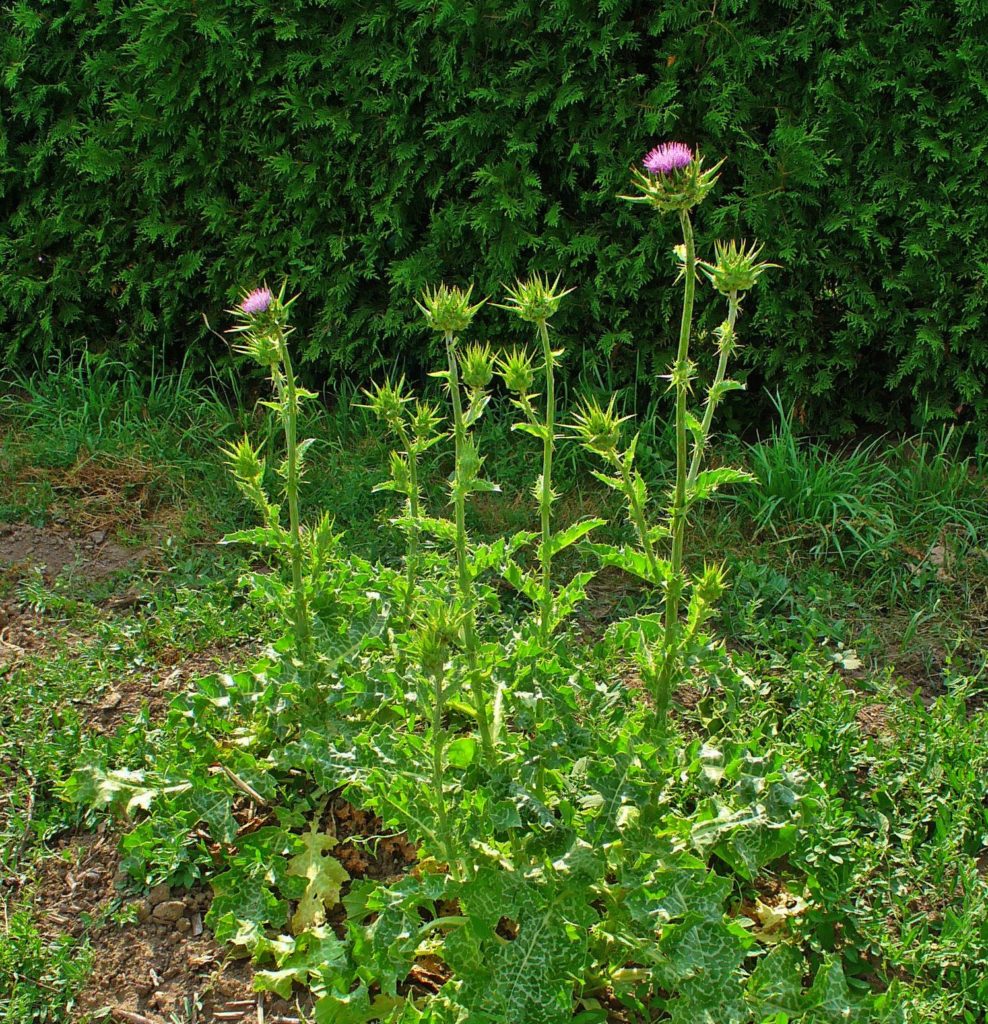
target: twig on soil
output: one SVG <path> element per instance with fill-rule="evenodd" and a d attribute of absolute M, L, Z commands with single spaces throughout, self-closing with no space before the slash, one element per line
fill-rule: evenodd
<path fill-rule="evenodd" d="M 225 765 L 219 765 L 218 767 L 234 784 L 238 789 L 257 803 L 261 807 L 266 808 L 269 806 L 267 801 L 248 784 Z"/>
<path fill-rule="evenodd" d="M 159 1023 L 136 1012 L 126 1010 L 122 1008 L 111 1008 L 111 1016 L 116 1020 L 128 1024 L 157 1024 Z"/>

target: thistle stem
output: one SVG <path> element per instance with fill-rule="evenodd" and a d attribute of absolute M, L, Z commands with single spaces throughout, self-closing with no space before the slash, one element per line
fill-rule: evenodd
<path fill-rule="evenodd" d="M 302 567 L 303 555 L 299 509 L 299 466 L 297 436 L 297 427 L 299 403 L 297 385 L 289 352 L 284 334 L 279 332 L 279 345 L 284 371 L 284 382 L 285 394 L 281 404 L 286 442 L 286 463 L 287 469 L 285 489 L 289 512 L 293 597 L 296 638 L 301 653 L 305 659 L 310 653 L 311 632 L 308 605 L 304 587 Z"/>
<path fill-rule="evenodd" d="M 418 476 L 418 454 L 413 445 L 404 426 L 399 424 L 398 430 L 400 439 L 408 455 L 409 477 L 408 507 L 410 523 L 408 535 L 406 559 L 407 589 L 403 612 L 406 618 L 410 611 L 414 596 L 418 559 L 420 510 Z"/>
<path fill-rule="evenodd" d="M 459 589 L 464 610 L 463 639 L 467 657 L 468 674 L 485 758 L 493 765 L 494 749 L 483 686 L 479 672 L 474 600 L 471 576 L 467 562 L 467 545 L 465 521 L 465 495 L 460 477 L 462 461 L 466 444 L 466 429 L 460 392 L 460 383 L 452 331 L 446 331 L 445 338 L 448 361 L 449 384 L 454 414 L 454 438 L 455 460 L 453 491 L 456 537 L 455 544 L 457 560 Z"/>
<path fill-rule="evenodd" d="M 729 302 L 726 337 L 721 345 L 715 377 L 708 391 L 708 395 L 699 437 L 693 451 L 691 464 L 687 482 L 689 486 L 695 482 L 702 464 L 702 459 L 708 443 L 713 417 L 720 400 L 720 386 L 725 378 L 727 365 L 733 346 L 734 329 L 739 307 L 738 293 L 735 289 L 729 293 Z"/>
<path fill-rule="evenodd" d="M 672 541 L 671 574 L 667 589 L 663 646 L 663 660 L 657 678 L 654 696 L 660 736 L 665 737 L 672 679 L 676 660 L 680 602 L 684 586 L 683 568 L 688 472 L 686 405 L 689 386 L 689 347 L 692 324 L 696 273 L 696 257 L 694 236 L 688 210 L 680 210 L 680 217 L 685 247 L 684 278 L 684 295 L 678 349 L 673 374 L 676 396 L 675 420 L 676 478 L 671 514 Z"/>
<path fill-rule="evenodd" d="M 448 819 L 443 782 L 443 759 L 445 743 L 445 733 L 442 723 L 445 706 L 444 670 L 440 669 L 433 674 L 435 689 L 432 727 L 433 761 L 433 785 L 436 803 L 437 820 L 445 855 L 453 878 L 458 880 L 460 876 L 460 867 L 456 856 Z"/>
<path fill-rule="evenodd" d="M 633 522 L 637 531 L 645 553 L 653 579 L 653 583 L 658 586 L 661 582 L 657 559 L 654 547 L 645 517 L 645 511 L 635 490 L 628 463 L 615 452 L 611 457 L 611 465 L 616 465 L 621 474 L 625 494 Z"/>
<path fill-rule="evenodd" d="M 546 383 L 546 415 L 544 424 L 542 485 L 540 495 L 541 533 L 542 537 L 540 555 L 542 578 L 540 635 L 543 645 L 548 642 L 551 631 L 553 604 L 551 574 L 552 551 L 551 545 L 552 466 L 555 435 L 555 417 L 554 360 L 549 339 L 547 322 L 543 319 L 537 322 L 544 355 Z"/>

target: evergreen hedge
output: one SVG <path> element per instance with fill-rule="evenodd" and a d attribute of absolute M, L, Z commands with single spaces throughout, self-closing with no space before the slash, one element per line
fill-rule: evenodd
<path fill-rule="evenodd" d="M 988 267 L 988 70 L 983 0 L 810 0 L 478 0 L 10 0 L 3 11 L 0 143 L 0 319 L 8 359 L 98 339 L 133 361 L 163 343 L 215 355 L 218 345 L 202 321 L 220 326 L 239 286 L 286 275 L 305 294 L 297 315 L 320 374 L 416 363 L 427 344 L 411 299 L 426 282 L 474 280 L 483 294 L 533 268 L 557 272 L 578 289 L 558 327 L 577 343 L 574 372 L 625 383 L 661 370 L 669 354 L 673 225 L 614 199 L 626 187 L 627 169 L 653 142 L 672 137 L 699 145 L 710 158 L 727 157 L 716 215 L 701 215 L 700 241 L 727 234 L 765 240 L 765 257 L 785 265 L 746 309 L 747 358 L 757 377 L 830 414 L 900 419 L 926 402 L 935 414 L 988 416 L 985 272 Z M 507 320 L 492 309 L 486 319 L 495 341 L 503 340 Z"/>

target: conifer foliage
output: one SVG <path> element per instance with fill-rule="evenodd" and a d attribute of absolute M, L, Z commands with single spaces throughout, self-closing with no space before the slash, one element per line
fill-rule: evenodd
<path fill-rule="evenodd" d="M 697 226 L 701 236 L 762 237 L 767 257 L 785 266 L 770 294 L 751 299 L 743 358 L 769 381 L 831 412 L 836 393 L 855 415 L 885 415 L 922 397 L 937 415 L 988 414 L 985 271 L 988 233 L 983 3 L 921 0 L 907 6 L 825 0 L 815 3 L 610 0 L 478 0 L 323 0 L 14 0 L 5 6 L 0 44 L 0 320 L 7 357 L 97 342 L 132 360 L 160 343 L 215 355 L 202 315 L 215 323 L 236 295 L 229 282 L 286 274 L 317 309 L 304 356 L 323 372 L 367 373 L 377 364 L 425 362 L 410 300 L 432 279 L 472 279 L 484 294 L 522 273 L 558 271 L 577 289 L 558 326 L 583 341 L 566 372 L 612 370 L 611 383 L 651 379 L 672 348 L 666 227 L 638 235 L 633 212 L 613 201 L 646 143 L 670 135 L 728 159 L 718 214 Z"/>

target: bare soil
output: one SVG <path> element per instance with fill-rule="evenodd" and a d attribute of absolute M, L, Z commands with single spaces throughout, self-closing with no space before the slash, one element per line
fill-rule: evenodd
<path fill-rule="evenodd" d="M 9 570 L 24 570 L 37 567 L 41 569 L 47 579 L 53 579 L 65 571 L 77 570 L 87 579 L 101 579 L 144 560 L 149 553 L 147 549 L 127 547 L 109 538 L 105 530 L 96 530 L 80 535 L 58 526 L 35 527 L 29 524 L 0 526 L 0 566 Z"/>
<path fill-rule="evenodd" d="M 159 885 L 143 896 L 127 895 L 125 877 L 118 871 L 117 836 L 109 831 L 69 836 L 55 845 L 55 854 L 42 862 L 33 901 L 40 929 L 51 937 L 66 934 L 87 936 L 92 950 L 93 971 L 68 1023 L 85 1020 L 87 1013 L 132 1023 L 140 1016 L 156 1024 L 166 1024 L 170 1015 L 204 1024 L 258 1019 L 258 1005 L 269 1021 L 280 1016 L 297 1016 L 295 1006 L 273 996 L 252 992 L 253 971 L 247 961 L 230 958 L 201 923 L 212 899 L 207 889 L 182 890 Z M 138 919 L 121 927 L 108 916 L 119 909 Z"/>

